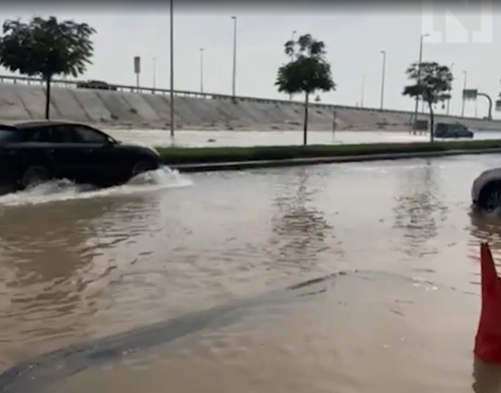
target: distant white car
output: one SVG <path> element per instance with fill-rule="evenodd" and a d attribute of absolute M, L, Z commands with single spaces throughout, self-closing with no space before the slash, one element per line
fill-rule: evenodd
<path fill-rule="evenodd" d="M 501 212 L 501 167 L 487 170 L 480 174 L 474 181 L 472 186 L 471 195 L 473 204 L 478 207 L 487 212 L 495 212 L 498 208 Z"/>

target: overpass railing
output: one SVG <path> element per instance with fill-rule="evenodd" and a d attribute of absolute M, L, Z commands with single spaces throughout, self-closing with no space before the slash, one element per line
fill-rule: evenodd
<path fill-rule="evenodd" d="M 174 95 L 179 96 L 206 99 L 236 101 L 264 103 L 272 103 L 278 105 L 291 105 L 299 107 L 303 106 L 303 102 L 286 100 L 261 98 L 257 97 L 237 96 L 215 93 L 208 93 L 178 90 L 174 90 Z M 312 108 L 327 109 L 334 110 L 338 109 L 385 113 L 391 113 L 407 115 L 413 114 L 412 112 L 399 110 L 349 106 L 331 104 L 314 102 L 309 104 Z M 170 89 L 139 86 L 110 84 L 119 92 L 124 92 L 146 94 L 160 94 L 165 95 L 170 94 Z M 38 85 L 44 85 L 45 81 L 39 78 L 20 76 L 14 76 L 0 75 L 0 83 L 11 84 Z M 86 81 L 81 81 L 62 79 L 52 79 L 52 86 L 70 88 L 77 88 L 77 84 Z M 445 117 L 470 120 L 483 120 L 473 117 L 465 117 L 437 114 L 436 118 Z M 421 112 L 419 115 L 424 116 Z"/>

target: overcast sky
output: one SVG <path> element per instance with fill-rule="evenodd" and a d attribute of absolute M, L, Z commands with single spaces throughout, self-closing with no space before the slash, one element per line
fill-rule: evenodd
<path fill-rule="evenodd" d="M 445 31 L 444 11 L 434 11 L 434 28 L 427 27 L 420 7 L 398 11 L 362 9 L 316 9 L 307 13 L 302 10 L 284 10 L 232 8 L 229 4 L 207 12 L 194 6 L 180 11 L 175 15 L 175 89 L 195 91 L 200 90 L 200 48 L 204 48 L 204 91 L 231 94 L 233 37 L 233 15 L 238 16 L 237 71 L 237 95 L 282 98 L 274 86 L 277 68 L 288 60 L 283 53 L 283 43 L 291 38 L 294 29 L 298 35 L 308 33 L 325 42 L 334 77 L 338 87 L 336 92 L 320 95 L 323 102 L 359 106 L 363 96 L 363 106 L 379 107 L 381 90 L 382 50 L 387 52 L 385 107 L 399 109 L 413 109 L 413 102 L 400 94 L 406 82 L 405 69 L 410 63 L 417 60 L 421 34 Z M 152 86 L 154 77 L 154 58 L 156 58 L 156 86 L 169 88 L 169 8 L 153 10 L 153 4 L 148 10 L 115 9 L 91 10 L 55 10 L 41 9 L 39 15 L 46 16 L 51 14 L 61 18 L 90 23 L 96 30 L 94 64 L 87 69 L 84 79 L 96 79 L 118 84 L 134 85 L 133 56 L 141 56 L 142 62 L 141 85 Z M 431 37 L 424 38 L 423 59 L 453 66 L 455 78 L 451 112 L 457 114 L 461 112 L 460 92 L 466 70 L 468 87 L 476 88 L 496 99 L 501 89 L 501 44 L 500 15 L 487 12 L 483 20 L 479 17 L 480 11 L 469 10 L 470 20 L 461 19 L 464 26 L 482 30 L 488 42 L 480 43 L 429 42 Z M 32 11 L 8 9 L 2 12 L 4 19 L 20 17 L 24 19 L 34 16 Z M 461 38 L 461 27 L 447 24 L 448 41 Z M 477 108 L 479 116 L 484 116 L 487 110 L 486 100 L 480 99 Z M 466 115 L 475 114 L 475 102 L 466 105 Z M 491 21 L 494 27 L 491 35 L 489 27 Z M 365 75 L 365 87 L 362 95 L 362 86 Z"/>

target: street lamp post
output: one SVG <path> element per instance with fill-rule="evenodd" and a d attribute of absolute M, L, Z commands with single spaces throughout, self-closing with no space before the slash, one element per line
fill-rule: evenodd
<path fill-rule="evenodd" d="M 384 94 L 385 82 L 386 62 L 386 52 L 385 50 L 381 50 L 382 58 L 382 68 L 381 87 L 380 107 L 381 110 L 383 110 L 384 104 Z"/>
<path fill-rule="evenodd" d="M 153 89 L 156 89 L 156 63 L 157 59 L 155 58 L 153 58 L 153 79 L 152 81 Z"/>
<path fill-rule="evenodd" d="M 420 39 L 418 63 L 417 83 L 420 84 L 421 71 L 421 67 L 423 52 L 423 38 L 429 36 L 429 34 L 421 34 Z M 414 131 L 415 129 L 415 125 L 417 120 L 417 116 L 419 107 L 419 96 L 416 96 L 415 102 L 414 119 Z"/>
<path fill-rule="evenodd" d="M 361 92 L 360 107 L 362 108 L 364 107 L 364 103 L 365 87 L 365 75 L 363 75 L 362 78 L 361 88 Z"/>
<path fill-rule="evenodd" d="M 462 105 L 461 116 L 464 117 L 465 111 L 465 103 L 464 90 L 466 89 L 467 85 L 467 71 L 463 71 L 464 78 L 463 83 L 462 103 Z"/>
<path fill-rule="evenodd" d="M 449 97 L 447 101 L 447 115 L 451 114 L 450 113 L 450 106 L 451 98 L 453 97 Z M 450 72 L 452 73 L 454 65 L 456 64 L 454 63 L 455 62 L 451 63 L 450 68 Z"/>
<path fill-rule="evenodd" d="M 174 101 L 174 0 L 170 0 L 170 135 L 172 139 L 174 137 L 175 127 Z"/>
<path fill-rule="evenodd" d="M 291 63 L 294 59 L 295 51 L 295 39 L 296 31 L 295 29 L 292 33 L 292 39 L 291 39 L 293 43 L 292 51 L 290 57 L 290 61 Z M 289 96 L 289 100 L 292 100 L 293 96 L 291 93 Z"/>
<path fill-rule="evenodd" d="M 236 92 L 236 73 L 237 51 L 237 18 L 236 16 L 232 16 L 233 22 L 234 20 L 233 49 L 233 67 L 232 88 L 232 95 L 235 100 Z"/>
<path fill-rule="evenodd" d="M 204 48 L 200 48 L 200 92 L 203 93 L 204 91 Z"/>

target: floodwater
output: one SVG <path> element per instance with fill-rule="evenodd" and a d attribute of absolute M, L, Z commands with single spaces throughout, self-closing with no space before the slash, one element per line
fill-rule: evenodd
<path fill-rule="evenodd" d="M 472 349 L 479 309 L 479 241 L 489 240 L 496 259 L 501 258 L 501 219 L 470 214 L 470 182 L 484 169 L 501 165 L 500 155 L 486 155 L 369 163 L 327 165 L 238 172 L 193 174 L 187 178 L 175 172 L 160 171 L 144 181 L 105 191 L 81 191 L 68 184 L 47 185 L 23 194 L 0 197 L 0 365 L 2 369 L 49 351 L 163 321 L 176 320 L 150 333 L 141 332 L 112 341 L 99 356 L 77 351 L 61 360 L 53 356 L 39 361 L 38 378 L 22 374 L 15 383 L 1 392 L 44 393 L 103 392 L 144 393 L 323 392 L 496 392 L 501 390 L 501 370 L 473 362 Z M 279 302 L 270 291 L 341 272 L 347 272 L 284 293 Z M 186 322 L 186 314 L 228 304 L 231 311 L 216 309 Z M 253 308 L 238 301 L 257 297 Z"/>
<path fill-rule="evenodd" d="M 124 142 L 139 143 L 160 147 L 173 145 L 191 147 L 218 146 L 250 146 L 273 145 L 299 145 L 303 143 L 303 136 L 302 131 L 200 131 L 181 130 L 176 131 L 174 138 L 170 137 L 169 131 L 161 130 L 108 130 L 108 132 Z M 401 132 L 369 131 L 348 131 L 330 132 L 308 131 L 308 138 L 309 144 L 338 144 L 416 142 L 424 142 L 429 140 L 429 136 L 423 134 L 415 135 L 405 131 Z M 476 131 L 475 136 L 476 140 L 501 138 L 501 132 L 489 131 Z"/>

